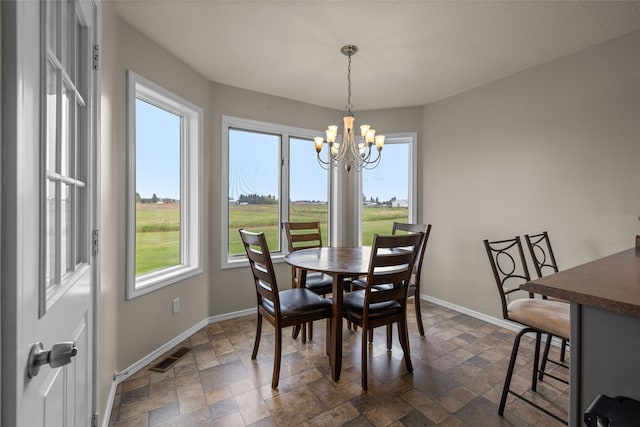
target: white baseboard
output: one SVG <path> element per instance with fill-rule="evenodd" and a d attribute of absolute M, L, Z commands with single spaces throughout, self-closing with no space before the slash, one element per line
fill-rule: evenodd
<path fill-rule="evenodd" d="M 518 333 L 522 328 L 522 327 L 512 322 L 507 321 L 503 319 L 499 319 L 449 302 L 424 294 L 420 294 L 420 299 L 430 302 L 435 304 L 470 316 L 498 326 Z"/>
<path fill-rule="evenodd" d="M 256 308 L 244 310 L 209 317 L 199 322 L 160 347 L 154 351 L 136 362 L 121 372 L 114 372 L 113 380 L 110 390 L 102 422 L 102 427 L 108 427 L 111 411 L 115 397 L 115 393 L 118 385 L 135 373 L 189 337 L 202 328 L 210 324 L 222 321 L 249 315 L 256 313 Z"/>
<path fill-rule="evenodd" d="M 472 310 L 465 307 L 450 303 L 446 301 L 433 297 L 424 294 L 420 294 L 420 299 L 433 303 L 470 316 L 512 331 L 518 333 L 523 327 L 515 322 L 511 322 L 503 319 L 500 319 Z M 551 344 L 557 347 L 561 347 L 561 340 L 553 336 Z M 542 342 L 546 342 L 546 337 L 543 333 Z"/>

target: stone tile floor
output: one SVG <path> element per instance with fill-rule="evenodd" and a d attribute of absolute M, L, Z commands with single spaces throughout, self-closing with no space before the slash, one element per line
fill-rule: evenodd
<path fill-rule="evenodd" d="M 360 331 L 344 330 L 343 367 L 340 381 L 330 380 L 328 359 L 325 353 L 325 322 L 315 322 L 313 341 L 303 344 L 300 339 L 293 340 L 288 330 L 283 333 L 283 354 L 279 388 L 273 391 L 270 386 L 273 364 L 273 328 L 265 321 L 257 361 L 250 360 L 255 332 L 255 315 L 214 323 L 200 330 L 178 346 L 189 346 L 192 350 L 165 373 L 152 372 L 145 368 L 134 374 L 117 387 L 109 427 L 143 426 L 394 426 L 554 426 L 562 424 L 511 395 L 508 400 L 504 418 L 496 414 L 515 333 L 458 312 L 425 302 L 422 307 L 425 337 L 420 336 L 416 325 L 412 298 L 408 306 L 411 354 L 414 372 L 409 374 L 405 369 L 395 327 L 392 352 L 386 350 L 385 328 L 377 328 L 370 350 L 369 391 L 365 393 L 360 386 Z M 568 386 L 549 378 L 539 384 L 537 393 L 531 392 L 530 383 L 533 348 L 532 338 L 524 337 L 511 387 L 566 419 L 568 410 Z M 563 368 L 555 368 L 557 374 L 567 378 L 568 372 Z M 553 347 L 552 354 L 557 360 L 558 349 Z"/>

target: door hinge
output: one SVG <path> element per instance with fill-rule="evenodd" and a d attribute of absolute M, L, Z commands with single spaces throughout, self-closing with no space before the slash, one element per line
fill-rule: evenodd
<path fill-rule="evenodd" d="M 99 244 L 99 232 L 97 229 L 93 229 L 95 230 L 92 230 L 92 255 L 95 256 L 98 254 Z"/>
<path fill-rule="evenodd" d="M 94 70 L 98 70 L 99 68 L 99 45 L 97 44 L 96 43 L 93 47 L 93 68 Z"/>
<path fill-rule="evenodd" d="M 98 419 L 98 412 L 94 412 L 96 413 L 92 414 L 91 425 L 93 427 L 97 427 Z"/>

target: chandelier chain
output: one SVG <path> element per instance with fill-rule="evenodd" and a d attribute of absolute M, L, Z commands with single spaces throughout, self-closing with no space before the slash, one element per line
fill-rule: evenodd
<path fill-rule="evenodd" d="M 350 78 L 351 70 L 351 54 L 349 54 L 348 57 L 348 71 L 347 75 L 348 85 L 348 99 L 346 107 L 349 113 L 351 114 L 352 110 L 351 97 L 351 76 Z"/>

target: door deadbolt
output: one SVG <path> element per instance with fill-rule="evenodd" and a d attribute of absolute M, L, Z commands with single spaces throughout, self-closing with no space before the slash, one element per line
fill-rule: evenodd
<path fill-rule="evenodd" d="M 77 349 L 74 342 L 62 342 L 54 344 L 52 348 L 48 351 L 45 351 L 42 342 L 37 342 L 32 345 L 29 355 L 27 370 L 28 377 L 31 378 L 36 377 L 38 373 L 41 365 L 48 364 L 53 368 L 61 367 L 70 363 L 72 358 L 76 356 L 77 352 Z"/>

